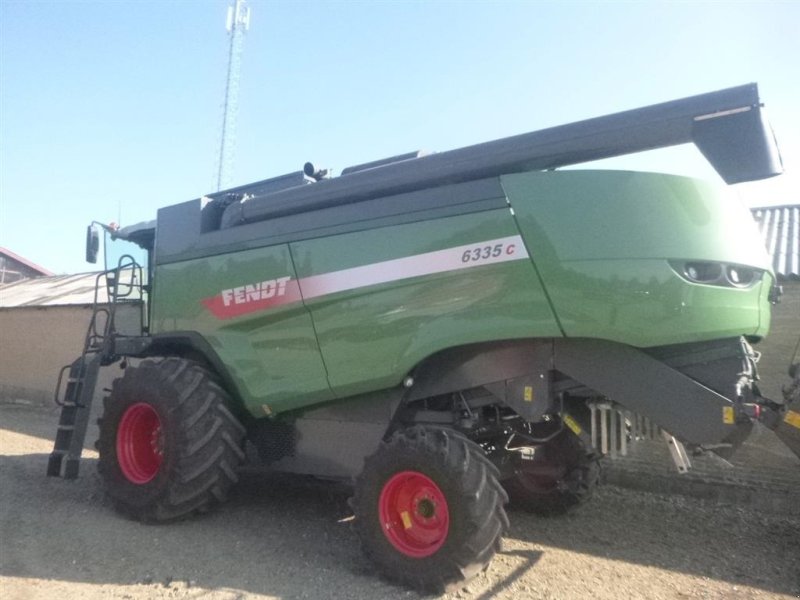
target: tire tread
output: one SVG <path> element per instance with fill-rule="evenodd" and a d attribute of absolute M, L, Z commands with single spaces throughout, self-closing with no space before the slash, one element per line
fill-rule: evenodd
<path fill-rule="evenodd" d="M 366 459 L 364 469 L 357 480 L 352 504 L 356 517 L 355 524 L 364 550 L 387 579 L 426 592 L 440 593 L 463 582 L 486 568 L 501 545 L 501 539 L 509 524 L 504 508 L 507 497 L 497 478 L 497 470 L 485 456 L 482 448 L 456 431 L 419 425 L 398 431 L 381 444 L 377 452 Z M 447 497 L 451 517 L 448 538 L 436 553 L 424 559 L 415 559 L 403 555 L 390 544 L 382 532 L 376 507 L 382 484 L 395 473 L 407 469 L 418 470 L 433 478 L 443 490 L 451 490 Z"/>
<path fill-rule="evenodd" d="M 113 381 L 111 393 L 103 399 L 104 415 L 98 420 L 100 435 L 96 445 L 100 454 L 98 468 L 108 493 L 117 509 L 135 519 L 147 522 L 173 521 L 206 511 L 225 500 L 229 488 L 238 481 L 237 468 L 245 459 L 242 447 L 245 430 L 226 406 L 232 399 L 218 384 L 216 376 L 198 363 L 177 357 L 144 359 L 138 366 L 128 366 L 123 376 Z M 151 482 L 139 485 L 129 482 L 122 473 L 116 459 L 116 431 L 121 417 L 128 406 L 145 400 L 154 407 L 162 419 L 162 427 L 170 426 L 172 445 L 167 447 L 162 469 Z"/>

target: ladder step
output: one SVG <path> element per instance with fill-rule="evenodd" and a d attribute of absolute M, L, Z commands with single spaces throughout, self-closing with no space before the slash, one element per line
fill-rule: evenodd
<path fill-rule="evenodd" d="M 80 458 L 72 458 L 66 457 L 66 464 L 63 477 L 65 479 L 76 479 L 78 475 L 79 470 Z"/>
<path fill-rule="evenodd" d="M 63 478 L 68 479 L 73 479 L 77 478 L 79 470 L 79 458 L 69 457 L 65 451 L 54 450 L 50 455 L 48 460 L 47 475 L 54 477 L 62 477 L 62 466 L 64 470 Z"/>
<path fill-rule="evenodd" d="M 89 356 L 85 354 L 68 366 L 70 370 L 67 379 L 66 391 L 60 404 L 62 408 L 53 449 L 48 461 L 47 475 L 72 479 L 78 477 L 79 463 L 90 415 L 90 406 L 102 359 L 100 353 Z M 60 390 L 62 380 L 63 370 L 57 386 Z M 56 396 L 58 402 L 58 392 Z"/>
<path fill-rule="evenodd" d="M 54 450 L 50 455 L 48 461 L 47 471 L 47 475 L 53 477 L 60 477 L 60 472 L 62 460 L 64 456 L 63 452 L 58 450 Z"/>

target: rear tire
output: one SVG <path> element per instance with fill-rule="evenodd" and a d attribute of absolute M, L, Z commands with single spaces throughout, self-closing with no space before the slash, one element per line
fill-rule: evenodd
<path fill-rule="evenodd" d="M 600 466 L 597 456 L 588 452 L 580 439 L 565 428 L 555 438 L 538 448 L 534 460 L 530 461 L 518 459 L 514 476 L 502 482 L 509 495 L 511 507 L 542 515 L 554 515 L 563 514 L 590 499 L 599 482 L 600 476 Z"/>
<path fill-rule="evenodd" d="M 507 501 L 507 495 L 497 480 L 498 471 L 488 460 L 480 447 L 454 431 L 416 426 L 395 433 L 388 441 L 382 442 L 377 452 L 366 459 L 364 469 L 356 481 L 353 503 L 357 531 L 365 552 L 386 578 L 422 591 L 441 592 L 470 578 L 486 568 L 499 547 L 508 522 L 503 506 Z"/>
<path fill-rule="evenodd" d="M 123 377 L 115 380 L 110 395 L 104 399 L 104 416 L 99 420 L 100 434 L 97 446 L 100 456 L 98 468 L 108 493 L 118 510 L 136 519 L 149 522 L 174 520 L 205 511 L 224 500 L 230 487 L 238 480 L 236 469 L 243 459 L 242 442 L 245 430 L 225 406 L 231 400 L 211 373 L 198 364 L 184 359 L 172 357 L 158 360 L 145 360 L 137 367 L 128 367 Z"/>

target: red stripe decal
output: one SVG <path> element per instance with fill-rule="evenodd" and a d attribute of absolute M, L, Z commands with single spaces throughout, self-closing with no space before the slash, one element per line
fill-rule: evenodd
<path fill-rule="evenodd" d="M 297 302 L 302 299 L 298 282 L 285 277 L 275 280 L 270 280 L 251 285 L 247 285 L 222 291 L 220 294 L 201 301 L 217 319 L 228 319 L 264 310 L 286 304 Z"/>

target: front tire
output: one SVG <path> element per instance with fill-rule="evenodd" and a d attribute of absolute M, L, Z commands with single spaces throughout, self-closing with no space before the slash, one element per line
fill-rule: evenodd
<path fill-rule="evenodd" d="M 488 460 L 480 447 L 454 431 L 416 426 L 395 433 L 388 441 L 382 442 L 377 452 L 366 459 L 364 469 L 356 481 L 353 503 L 357 530 L 364 550 L 387 578 L 422 591 L 441 592 L 455 584 L 462 583 L 487 567 L 500 545 L 508 521 L 503 506 L 508 499 L 497 479 L 498 471 Z"/>
<path fill-rule="evenodd" d="M 123 377 L 115 380 L 110 395 L 104 399 L 104 416 L 99 420 L 100 434 L 97 446 L 100 456 L 98 468 L 108 493 L 118 510 L 138 520 L 151 522 L 175 520 L 206 510 L 224 500 L 230 487 L 238 480 L 236 469 L 243 459 L 242 442 L 245 430 L 226 407 L 230 399 L 211 373 L 198 364 L 184 359 L 172 357 L 158 360 L 146 360 L 136 367 L 128 367 Z"/>

